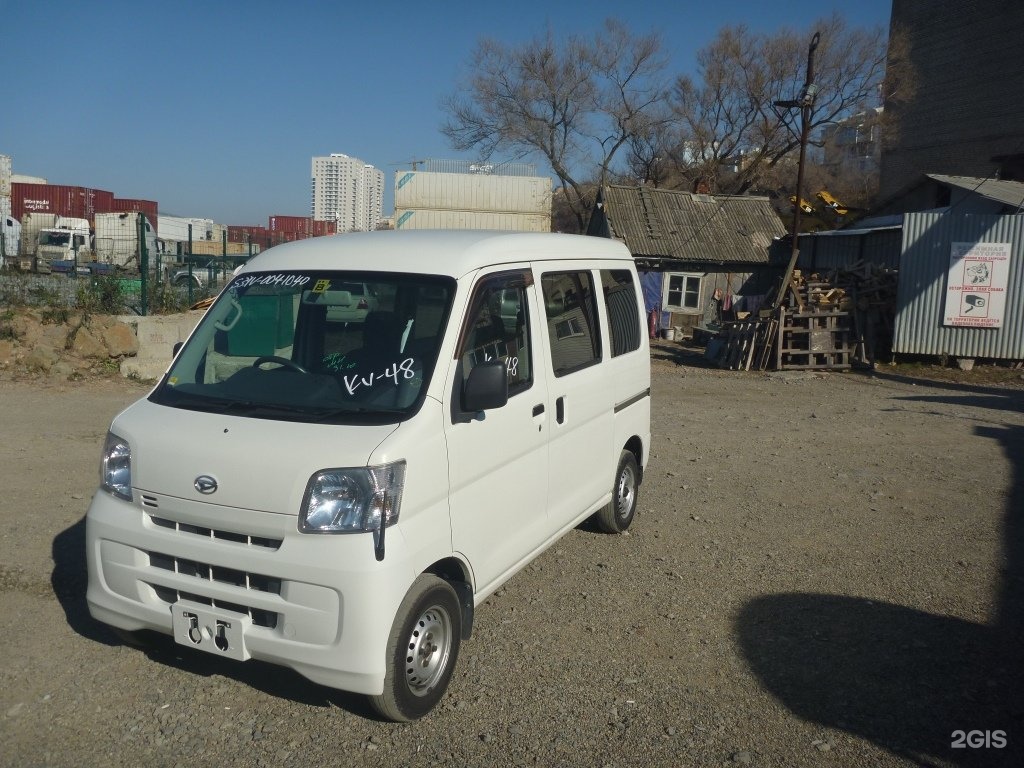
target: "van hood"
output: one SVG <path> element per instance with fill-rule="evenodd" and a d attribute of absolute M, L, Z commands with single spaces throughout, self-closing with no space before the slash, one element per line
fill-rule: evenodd
<path fill-rule="evenodd" d="M 110 430 L 130 444 L 132 488 L 144 494 L 182 498 L 190 501 L 297 516 L 309 477 L 324 468 L 365 466 L 374 450 L 401 425 L 329 425 L 287 422 L 192 411 L 155 404 L 143 398 L 116 417 Z M 210 482 L 198 478 L 212 478 L 216 487 L 211 491 Z"/>

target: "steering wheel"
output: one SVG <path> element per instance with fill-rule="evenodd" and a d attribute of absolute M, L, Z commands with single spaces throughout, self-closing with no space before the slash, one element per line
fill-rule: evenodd
<path fill-rule="evenodd" d="M 251 367 L 258 368 L 266 363 L 274 363 L 293 371 L 305 374 L 309 374 L 308 370 L 294 361 L 283 357 L 271 355 L 259 356 L 253 363 Z"/>

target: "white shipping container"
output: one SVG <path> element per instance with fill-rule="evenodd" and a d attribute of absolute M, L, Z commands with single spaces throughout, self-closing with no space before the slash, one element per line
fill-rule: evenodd
<path fill-rule="evenodd" d="M 0 266 L 17 265 L 21 227 L 21 224 L 7 213 L 6 214 L 0 213 L 0 244 L 3 248 L 3 260 L 0 264 Z"/>
<path fill-rule="evenodd" d="M 211 240 L 216 226 L 211 218 L 181 217 L 158 215 L 158 231 L 162 239 L 187 242 L 189 238 L 189 225 L 192 225 L 192 241 L 198 241 Z"/>
<path fill-rule="evenodd" d="M 210 240 L 217 243 L 222 243 L 226 237 L 227 233 L 227 226 L 222 224 L 213 223 L 211 227 L 211 235 Z"/>
<path fill-rule="evenodd" d="M 9 203 L 9 199 L 11 195 L 12 167 L 11 159 L 9 156 L 0 154 L 0 198 L 7 198 Z M 6 215 L 10 214 L 9 207 Z"/>
<path fill-rule="evenodd" d="M 395 178 L 395 208 L 404 210 L 419 209 L 539 214 L 550 216 L 552 200 L 552 183 L 549 177 L 397 171 Z"/>
<path fill-rule="evenodd" d="M 479 211 L 412 209 L 406 210 L 395 208 L 395 229 L 458 229 L 543 232 L 551 232 L 551 220 L 550 213 L 514 213 Z"/>

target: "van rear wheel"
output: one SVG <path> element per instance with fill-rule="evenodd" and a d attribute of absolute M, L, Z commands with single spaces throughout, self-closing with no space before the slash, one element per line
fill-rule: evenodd
<path fill-rule="evenodd" d="M 628 529 L 635 515 L 639 484 L 639 471 L 636 459 L 632 452 L 625 450 L 620 455 L 614 482 L 611 502 L 595 514 L 595 520 L 599 528 L 606 533 L 619 533 Z"/>
<path fill-rule="evenodd" d="M 370 704 L 376 712 L 386 719 L 398 722 L 415 720 L 427 714 L 440 700 L 446 691 L 457 660 L 462 632 L 461 608 L 457 594 L 449 583 L 435 576 L 424 574 L 415 581 L 403 601 L 396 615 L 388 643 L 386 675 L 383 694 L 369 697 Z"/>

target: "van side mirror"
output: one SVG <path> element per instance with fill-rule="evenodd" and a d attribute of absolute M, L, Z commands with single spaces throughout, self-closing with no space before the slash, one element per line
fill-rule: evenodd
<path fill-rule="evenodd" d="M 465 412 L 477 412 L 504 406 L 508 400 L 508 381 L 505 362 L 501 358 L 484 362 L 474 367 L 464 385 L 462 395 L 462 407 Z"/>
<path fill-rule="evenodd" d="M 178 353 L 182 347 L 184 343 L 183 341 L 178 341 L 173 345 L 172 354 L 172 358 L 176 357 Z"/>

